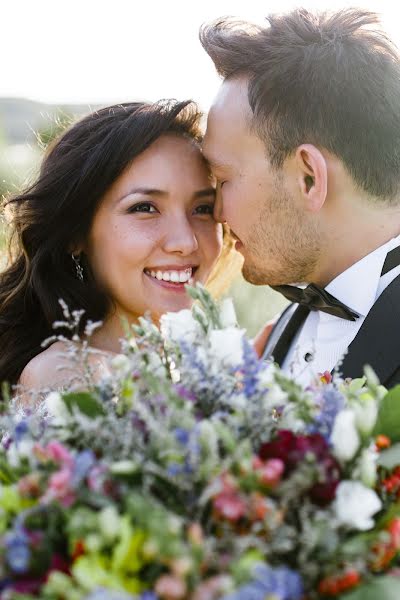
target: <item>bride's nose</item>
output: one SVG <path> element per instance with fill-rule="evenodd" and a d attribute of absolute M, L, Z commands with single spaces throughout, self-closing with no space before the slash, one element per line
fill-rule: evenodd
<path fill-rule="evenodd" d="M 194 230 L 191 224 L 186 217 L 182 217 L 182 218 L 170 220 L 165 233 L 163 247 L 166 252 L 173 253 L 179 253 L 185 255 L 189 255 L 195 252 L 198 248 L 198 241 Z"/>

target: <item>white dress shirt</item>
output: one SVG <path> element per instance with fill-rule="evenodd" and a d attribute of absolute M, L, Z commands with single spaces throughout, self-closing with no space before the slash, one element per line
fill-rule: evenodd
<path fill-rule="evenodd" d="M 346 353 L 350 344 L 356 336 L 371 308 L 382 292 L 400 273 L 400 265 L 381 276 L 384 262 L 389 251 L 400 245 L 400 235 L 376 249 L 336 277 L 325 289 L 336 298 L 361 316 L 353 322 L 319 311 L 311 311 L 293 340 L 283 364 L 284 371 L 294 376 L 298 383 L 306 385 L 321 373 L 332 370 Z"/>

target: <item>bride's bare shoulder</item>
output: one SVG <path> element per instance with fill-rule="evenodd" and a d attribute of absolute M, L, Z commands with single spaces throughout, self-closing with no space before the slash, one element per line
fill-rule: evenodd
<path fill-rule="evenodd" d="M 68 360 L 66 355 L 67 347 L 63 342 L 57 341 L 49 347 L 30 360 L 23 370 L 19 380 L 19 384 L 24 387 L 31 388 L 40 388 L 46 386 L 56 385 L 65 379 L 65 370 L 68 366 Z"/>

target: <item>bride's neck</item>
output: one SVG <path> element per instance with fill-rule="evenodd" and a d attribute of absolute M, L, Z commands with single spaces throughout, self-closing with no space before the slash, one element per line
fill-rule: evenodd
<path fill-rule="evenodd" d="M 121 339 L 125 338 L 126 332 L 123 326 L 121 316 L 113 315 L 105 320 L 101 326 L 93 332 L 93 333 L 90 337 L 89 344 L 96 349 L 112 353 L 121 353 Z M 130 321 L 126 320 L 129 327 Z"/>

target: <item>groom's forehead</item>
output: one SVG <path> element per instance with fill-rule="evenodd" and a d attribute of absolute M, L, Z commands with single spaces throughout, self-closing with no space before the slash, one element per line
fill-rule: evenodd
<path fill-rule="evenodd" d="M 251 111 L 248 99 L 248 85 L 247 80 L 240 78 L 226 79 L 222 84 L 214 100 L 209 113 L 208 124 L 212 126 L 214 121 L 222 123 L 225 121 L 232 124 L 232 118 L 234 118 L 235 122 L 247 120 Z"/>

